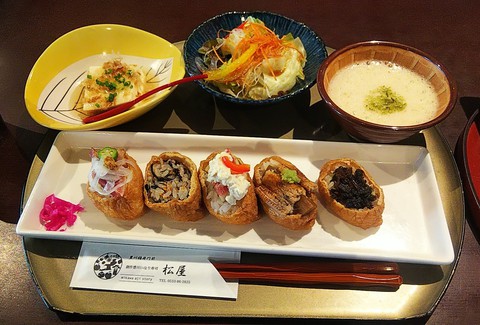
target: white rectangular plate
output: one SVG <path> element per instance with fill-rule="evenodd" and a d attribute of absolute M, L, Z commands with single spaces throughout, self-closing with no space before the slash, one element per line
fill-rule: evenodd
<path fill-rule="evenodd" d="M 421 263 L 442 265 L 452 263 L 454 254 L 437 183 L 429 153 L 425 148 L 414 146 L 324 142 L 317 141 L 173 134 L 114 132 L 60 132 L 56 139 L 40 173 L 17 226 L 17 233 L 24 236 L 56 239 L 183 247 L 212 248 L 264 253 Z M 384 190 L 385 200 L 384 222 L 380 227 L 364 230 L 350 225 L 332 215 L 319 203 L 317 222 L 311 231 L 292 231 L 277 225 L 266 216 L 251 225 L 226 225 L 210 215 L 199 221 L 186 223 L 177 222 L 152 211 L 135 221 L 119 221 L 108 218 L 96 209 L 86 194 L 87 177 L 90 166 L 89 148 L 105 146 L 124 147 L 143 170 L 151 157 L 165 151 L 177 151 L 191 158 L 197 165 L 212 152 L 229 148 L 245 162 L 253 166 L 269 155 L 279 155 L 295 164 L 311 181 L 316 181 L 321 167 L 327 160 L 345 157 L 353 158 L 365 167 Z M 63 232 L 46 231 L 39 221 L 39 214 L 45 198 L 52 193 L 65 200 L 80 204 L 85 208 L 74 225 Z"/>

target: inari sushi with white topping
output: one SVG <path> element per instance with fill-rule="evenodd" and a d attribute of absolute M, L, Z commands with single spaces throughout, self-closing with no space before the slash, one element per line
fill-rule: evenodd
<path fill-rule="evenodd" d="M 178 221 L 196 221 L 204 217 L 206 213 L 202 205 L 201 187 L 198 178 L 197 168 L 194 162 L 188 157 L 176 152 L 164 152 L 157 156 L 153 156 L 146 167 L 145 173 L 144 192 L 145 204 L 151 209 Z"/>
<path fill-rule="evenodd" d="M 202 189 L 203 200 L 206 207 L 211 214 L 223 222 L 230 224 L 249 224 L 259 219 L 258 208 L 253 183 L 249 174 L 250 166 L 245 163 L 228 149 L 221 152 L 212 152 L 205 160 L 201 161 L 199 168 L 199 177 Z"/>
<path fill-rule="evenodd" d="M 135 159 L 128 155 L 124 149 L 120 148 L 106 147 L 102 149 L 91 149 L 90 154 L 92 164 L 88 175 L 87 194 L 93 202 L 95 206 L 107 216 L 113 218 L 128 220 L 136 219 L 142 216 L 146 211 L 143 199 L 143 175 Z"/>

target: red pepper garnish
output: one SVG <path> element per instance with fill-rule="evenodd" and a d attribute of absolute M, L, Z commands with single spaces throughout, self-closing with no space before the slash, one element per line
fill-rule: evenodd
<path fill-rule="evenodd" d="M 237 29 L 243 29 L 246 24 L 248 21 L 246 20 L 238 26 Z"/>
<path fill-rule="evenodd" d="M 227 158 L 229 157 L 225 156 L 222 156 L 221 158 L 223 163 L 230 169 L 232 174 L 240 174 L 251 171 L 250 170 L 250 165 L 248 164 L 237 164 L 233 161 Z"/>

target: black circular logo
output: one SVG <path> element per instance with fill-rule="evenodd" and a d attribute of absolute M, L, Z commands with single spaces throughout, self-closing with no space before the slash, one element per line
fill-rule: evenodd
<path fill-rule="evenodd" d="M 114 278 L 120 271 L 122 267 L 123 261 L 121 256 L 116 253 L 110 252 L 104 254 L 97 258 L 94 264 L 94 272 L 98 278 L 106 280 Z"/>

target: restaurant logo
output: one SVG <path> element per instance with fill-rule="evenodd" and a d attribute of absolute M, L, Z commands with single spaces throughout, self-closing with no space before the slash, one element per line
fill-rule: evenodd
<path fill-rule="evenodd" d="M 97 277 L 101 279 L 106 280 L 114 278 L 120 271 L 122 267 L 123 261 L 122 257 L 116 253 L 110 252 L 102 255 L 97 258 L 94 264 L 94 271 Z"/>

